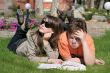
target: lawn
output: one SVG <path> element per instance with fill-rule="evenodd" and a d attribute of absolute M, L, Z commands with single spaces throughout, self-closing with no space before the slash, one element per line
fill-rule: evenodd
<path fill-rule="evenodd" d="M 108 31 L 105 36 L 103 36 L 99 38 L 94 38 L 94 40 L 96 48 L 96 56 L 99 58 L 103 59 L 106 63 L 105 65 L 99 65 L 87 66 L 87 71 L 82 71 L 84 72 L 78 71 L 64 71 L 53 69 L 55 70 L 41 70 L 37 69 L 37 63 L 33 63 L 28 61 L 26 58 L 18 56 L 7 49 L 7 47 L 6 47 L 10 39 L 11 38 L 0 38 L 0 73 L 109 73 L 110 71 L 110 31 Z"/>

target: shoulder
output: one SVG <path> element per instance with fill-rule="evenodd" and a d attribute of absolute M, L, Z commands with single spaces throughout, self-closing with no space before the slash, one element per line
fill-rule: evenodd
<path fill-rule="evenodd" d="M 90 40 L 88 39 L 93 40 L 92 36 L 91 35 L 87 33 L 86 35 L 86 39 L 87 39 Z"/>
<path fill-rule="evenodd" d="M 91 35 L 87 33 L 86 36 L 86 41 L 89 43 L 93 43 L 94 40 L 93 39 Z"/>
<path fill-rule="evenodd" d="M 59 39 L 62 39 L 67 37 L 66 34 L 68 32 L 64 31 L 66 32 L 61 33 L 59 37 Z"/>
<path fill-rule="evenodd" d="M 59 41 L 60 43 L 63 42 L 65 43 L 68 42 L 66 32 L 67 34 L 66 30 L 65 32 L 61 33 L 59 37 Z"/>

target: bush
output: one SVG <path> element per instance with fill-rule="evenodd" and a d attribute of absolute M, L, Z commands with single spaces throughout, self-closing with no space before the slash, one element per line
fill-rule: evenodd
<path fill-rule="evenodd" d="M 110 15 L 105 15 L 107 19 L 107 22 L 110 23 Z"/>
<path fill-rule="evenodd" d="M 83 15 L 86 20 L 91 20 L 92 18 L 93 13 L 86 13 L 84 14 Z"/>
<path fill-rule="evenodd" d="M 0 17 L 3 16 L 4 16 L 4 12 L 0 12 Z"/>
<path fill-rule="evenodd" d="M 94 14 L 99 11 L 97 10 L 99 9 L 94 8 L 90 8 L 85 11 L 90 12 Z"/>

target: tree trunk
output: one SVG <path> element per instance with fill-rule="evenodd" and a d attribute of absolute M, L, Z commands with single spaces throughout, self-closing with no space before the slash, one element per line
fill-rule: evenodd
<path fill-rule="evenodd" d="M 91 7 L 91 0 L 85 0 L 85 8 L 87 9 Z"/>
<path fill-rule="evenodd" d="M 104 0 L 100 0 L 99 9 L 103 9 L 104 4 Z"/>
<path fill-rule="evenodd" d="M 5 7 L 4 8 L 4 15 L 7 17 L 12 16 L 13 12 L 12 7 L 13 9 L 13 0 L 4 0 Z"/>
<path fill-rule="evenodd" d="M 35 9 L 36 15 L 41 15 L 42 16 L 44 14 L 43 9 L 43 0 L 36 0 L 35 3 Z"/>
<path fill-rule="evenodd" d="M 56 12 L 58 7 L 58 2 L 59 4 L 58 0 L 53 0 L 52 4 L 51 15 L 52 15 L 56 16 Z"/>
<path fill-rule="evenodd" d="M 74 1 L 74 6 L 78 5 L 77 4 L 77 0 Z"/>
<path fill-rule="evenodd" d="M 91 7 L 91 8 L 95 8 L 94 3 L 95 0 L 91 0 L 91 5 L 90 3 Z"/>

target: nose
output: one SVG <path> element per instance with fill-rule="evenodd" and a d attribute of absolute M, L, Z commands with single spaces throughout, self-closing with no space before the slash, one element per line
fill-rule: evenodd
<path fill-rule="evenodd" d="M 43 27 L 41 26 L 43 25 L 39 25 L 39 28 Z"/>
<path fill-rule="evenodd" d="M 45 24 L 43 24 L 39 25 L 40 28 L 45 26 L 43 25 Z"/>
<path fill-rule="evenodd" d="M 72 43 L 75 44 L 77 43 L 75 42 L 77 42 L 75 38 L 73 40 L 72 38 Z"/>

